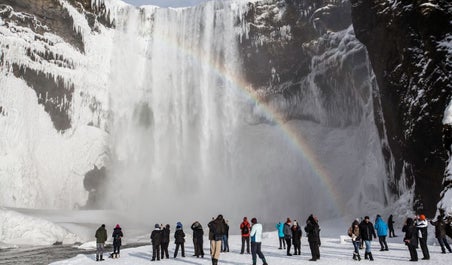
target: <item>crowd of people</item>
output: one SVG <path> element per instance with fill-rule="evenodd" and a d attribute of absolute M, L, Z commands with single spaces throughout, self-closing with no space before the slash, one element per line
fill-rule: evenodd
<path fill-rule="evenodd" d="M 380 246 L 380 251 L 390 251 L 385 237 L 395 237 L 393 216 L 391 214 L 386 223 L 380 215 L 376 215 L 375 225 L 370 221 L 370 217 L 366 216 L 362 219 L 358 218 L 353 221 L 347 232 L 353 244 L 353 260 L 361 261 L 360 249 L 364 249 L 364 259 L 373 261 L 371 240 L 378 238 Z M 320 260 L 320 228 L 318 218 L 312 214 L 306 219 L 304 230 L 298 221 L 287 218 L 286 223 L 280 222 L 275 225 L 278 235 L 279 249 L 286 249 L 286 256 L 301 255 L 301 237 L 305 231 L 311 254 L 311 261 Z M 407 218 L 402 229 L 405 234 L 403 240 L 407 246 L 410 254 L 410 261 L 418 261 L 417 249 L 420 244 L 424 260 L 430 260 L 430 255 L 427 243 L 428 236 L 427 229 L 429 223 L 424 214 L 420 214 L 412 218 Z M 264 265 L 268 265 L 265 256 L 261 250 L 263 226 L 255 218 L 251 218 L 251 224 L 245 216 L 239 226 L 241 234 L 241 245 L 240 254 L 252 254 L 252 264 L 256 265 L 258 256 L 262 261 Z M 207 226 L 209 230 L 208 238 L 210 242 L 210 254 L 213 265 L 217 265 L 220 257 L 220 252 L 229 252 L 228 238 L 229 234 L 229 224 L 221 214 L 209 222 Z M 155 224 L 154 229 L 150 236 L 152 247 L 152 261 L 169 258 L 170 225 Z M 446 231 L 451 228 L 452 217 L 446 216 L 444 210 L 440 209 L 440 213 L 435 221 L 431 220 L 430 224 L 435 227 L 435 235 L 441 248 L 442 253 L 452 252 L 451 248 L 445 235 L 451 236 L 452 231 Z M 202 224 L 196 220 L 191 226 L 193 236 L 194 256 L 198 258 L 204 258 L 204 230 Z M 177 258 L 180 249 L 182 257 L 185 257 L 185 235 L 182 223 L 177 222 L 174 234 L 175 251 L 173 257 Z M 97 229 L 95 236 L 97 245 L 96 261 L 103 261 L 104 245 L 107 239 L 107 232 L 104 224 Z M 114 228 L 112 236 L 113 240 L 113 251 L 110 255 L 111 258 L 119 258 L 120 254 L 121 240 L 124 235 L 118 223 Z M 293 245 L 293 255 L 291 250 Z"/>
<path fill-rule="evenodd" d="M 380 245 L 380 251 L 389 251 L 388 245 L 386 241 L 386 237 L 396 237 L 393 225 L 394 223 L 392 214 L 389 217 L 387 223 L 383 220 L 381 216 L 377 214 L 374 226 L 367 215 L 362 221 L 359 219 L 354 220 L 348 230 L 348 235 L 351 237 L 354 248 L 352 259 L 357 260 L 361 260 L 359 249 L 362 249 L 365 243 L 364 258 L 373 261 L 371 246 L 372 239 L 378 237 Z M 430 260 L 430 255 L 427 243 L 428 235 L 428 227 L 429 223 L 424 214 L 420 214 L 412 218 L 407 218 L 401 231 L 405 233 L 403 241 L 408 248 L 410 255 L 410 261 L 418 261 L 417 248 L 420 246 L 423 255 L 422 260 Z M 442 253 L 446 254 L 446 248 L 451 254 L 452 251 L 446 237 L 446 229 L 451 229 L 452 217 L 445 217 L 445 210 L 439 209 L 440 213 L 435 221 L 431 220 L 430 224 L 435 226 L 435 235 L 441 247 Z"/>

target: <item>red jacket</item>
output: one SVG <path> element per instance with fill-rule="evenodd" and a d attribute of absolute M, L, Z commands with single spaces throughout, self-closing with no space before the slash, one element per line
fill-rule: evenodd
<path fill-rule="evenodd" d="M 251 228 L 250 224 L 246 218 L 241 224 L 240 226 L 241 232 L 242 237 L 249 237 L 250 235 Z M 248 231 L 244 233 L 244 229 L 245 225 L 248 229 Z"/>

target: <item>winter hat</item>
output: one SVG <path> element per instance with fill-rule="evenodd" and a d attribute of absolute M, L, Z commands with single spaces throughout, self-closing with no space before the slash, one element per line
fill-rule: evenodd
<path fill-rule="evenodd" d="M 115 227 L 116 229 L 120 228 L 120 225 L 118 224 L 117 223 Z"/>
<path fill-rule="evenodd" d="M 251 221 L 251 223 L 256 224 L 257 223 L 257 219 L 256 218 L 252 218 Z"/>
<path fill-rule="evenodd" d="M 182 228 L 182 223 L 181 222 L 177 222 L 176 227 L 178 228 Z"/>
<path fill-rule="evenodd" d="M 160 228 L 160 226 L 157 222 L 154 227 L 156 228 Z"/>
<path fill-rule="evenodd" d="M 418 217 L 421 218 L 419 219 L 423 221 L 427 219 L 426 218 L 424 214 L 422 214 Z"/>
<path fill-rule="evenodd" d="M 295 222 L 294 220 L 293 225 L 296 226 L 298 225 L 296 220 Z"/>

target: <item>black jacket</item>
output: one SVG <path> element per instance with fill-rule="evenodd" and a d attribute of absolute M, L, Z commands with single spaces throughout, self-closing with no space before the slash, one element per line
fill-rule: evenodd
<path fill-rule="evenodd" d="M 372 241 L 372 235 L 374 239 L 375 238 L 377 237 L 375 231 L 373 224 L 370 221 L 366 223 L 366 221 L 364 220 L 360 223 L 359 227 L 360 231 L 360 235 L 363 241 Z"/>
<path fill-rule="evenodd" d="M 123 237 L 123 233 L 121 228 L 114 228 L 113 234 L 112 235 L 113 241 L 113 245 L 120 246 L 121 244 L 121 238 Z"/>
<path fill-rule="evenodd" d="M 153 230 L 150 237 L 152 245 L 160 245 L 162 241 L 162 230 L 158 229 L 154 229 L 156 230 Z"/>
<path fill-rule="evenodd" d="M 417 229 L 414 225 L 413 219 L 409 218 L 408 218 L 405 225 L 403 226 L 402 231 L 403 232 L 405 232 L 405 235 L 404 240 L 406 245 L 410 244 L 411 245 L 415 247 L 418 247 L 418 242 Z"/>
<path fill-rule="evenodd" d="M 301 227 L 297 226 L 292 226 L 292 233 L 294 245 L 296 243 L 301 243 L 302 232 Z"/>
<path fill-rule="evenodd" d="M 305 231 L 307 234 L 308 242 L 311 242 L 320 244 L 320 228 L 317 221 L 316 222 L 314 218 L 311 214 L 306 221 Z"/>
<path fill-rule="evenodd" d="M 177 228 L 174 235 L 176 245 L 177 244 L 181 244 L 185 242 L 185 234 L 181 228 Z"/>
<path fill-rule="evenodd" d="M 223 236 L 224 235 L 225 235 L 226 230 L 225 226 L 225 222 L 221 215 L 214 220 L 209 223 L 208 226 L 210 230 L 209 232 L 209 236 L 210 240 L 214 240 L 217 241 L 222 240 Z M 210 238 L 211 236 L 212 234 L 212 238 Z"/>
<path fill-rule="evenodd" d="M 161 243 L 169 243 L 170 239 L 170 229 L 166 227 L 164 227 L 161 231 L 162 235 L 161 239 Z"/>
<path fill-rule="evenodd" d="M 196 240 L 198 241 L 196 242 L 202 242 L 204 233 L 203 230 L 202 225 L 198 222 L 196 222 L 192 224 L 191 228 L 193 231 L 193 239 Z"/>

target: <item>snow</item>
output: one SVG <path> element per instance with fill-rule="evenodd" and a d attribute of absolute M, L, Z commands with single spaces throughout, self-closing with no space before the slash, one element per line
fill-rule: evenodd
<path fill-rule="evenodd" d="M 383 208 L 384 203 L 392 200 L 388 193 L 380 140 L 373 119 L 371 73 L 361 85 L 365 96 L 346 96 L 348 101 L 357 98 L 355 125 L 338 127 L 329 127 L 322 101 L 314 81 L 333 65 L 344 66 L 348 58 L 363 49 L 350 29 L 325 36 L 324 42 L 338 43 L 338 47 L 314 57 L 307 86 L 306 104 L 299 104 L 304 114 L 318 121 L 290 121 L 274 125 L 248 122 L 271 115 L 247 94 L 238 60 L 237 36 L 245 36 L 250 25 L 233 25 L 237 18 L 244 15 L 247 8 L 246 1 L 210 1 L 192 9 L 161 9 L 154 7 L 135 8 L 118 0 L 104 1 L 116 25 L 114 30 L 97 23 L 95 31 L 91 31 L 85 17 L 66 1 L 59 0 L 73 19 L 75 28 L 82 36 L 85 46 L 84 54 L 51 33 L 39 34 L 11 22 L 9 27 L 0 26 L 0 53 L 7 65 L 16 64 L 45 74 L 54 78 L 61 77 L 66 83 L 75 85 L 70 113 L 72 129 L 57 133 L 43 106 L 37 103 L 36 93 L 22 80 L 14 76 L 8 67 L 0 68 L 0 106 L 5 114 L 0 120 L 0 199 L 2 206 L 75 210 L 86 204 L 88 193 L 84 186 L 84 174 L 94 167 L 107 164 L 105 153 L 110 152 L 118 159 L 111 167 L 109 181 L 104 183 L 103 206 L 137 211 L 131 217 L 148 224 L 157 222 L 148 210 L 151 206 L 162 218 L 206 218 L 219 207 L 213 196 L 224 198 L 222 213 L 236 217 L 249 211 L 270 218 L 286 215 L 295 208 L 286 202 L 299 201 L 295 215 L 315 211 L 326 217 L 351 214 L 363 208 L 374 211 L 394 211 L 393 206 Z M 44 210 L 2 210 L 0 216 L 3 228 L 0 241 L 9 246 L 25 244 L 43 244 L 83 242 L 82 248 L 92 248 L 92 232 L 101 222 L 113 227 L 115 214 L 83 211 L 71 212 Z M 65 68 L 44 60 L 33 61 L 26 54 L 27 50 L 38 53 L 49 51 L 68 60 L 75 68 Z M 139 124 L 137 112 L 142 105 L 149 108 L 153 128 L 146 128 Z M 129 238 L 142 239 L 146 224 L 135 224 L 127 233 Z M 273 1 L 261 1 L 279 19 L 284 10 L 275 7 Z M 291 39 L 291 28 L 283 26 L 278 30 L 282 40 Z M 404 196 L 394 205 L 401 211 L 406 208 L 409 198 Z M 121 220 L 132 223 L 126 212 L 121 212 Z M 284 107 L 288 102 L 274 100 L 273 105 Z M 310 163 L 317 162 L 327 173 L 321 172 Z M 36 232 L 36 226 L 52 228 Z M 340 120 L 350 113 L 331 117 Z M 263 35 L 257 42 L 269 41 Z M 263 22 L 261 17 L 256 22 L 259 27 Z M 237 204 L 247 201 L 240 210 Z M 212 190 L 213 185 L 223 189 Z M 305 158 L 312 155 L 312 162 Z"/>
<path fill-rule="evenodd" d="M 451 100 L 445 111 L 444 117 L 443 120 L 443 124 L 445 124 L 452 125 L 452 100 Z"/>
<path fill-rule="evenodd" d="M 301 255 L 288 257 L 285 249 L 279 250 L 277 231 L 272 232 L 267 232 L 263 234 L 262 251 L 266 258 L 268 264 L 285 265 L 293 265 L 306 264 L 310 257 L 309 245 L 303 233 L 301 251 Z M 348 236 L 342 236 L 346 238 L 345 242 L 341 243 L 341 236 L 336 237 L 321 237 L 322 243 L 320 249 L 321 259 L 316 262 L 316 264 L 327 264 L 344 265 L 353 262 L 352 258 L 353 248 L 352 244 Z M 372 245 L 374 261 L 371 263 L 376 265 L 397 264 L 407 264 L 409 259 L 409 253 L 407 247 L 401 242 L 403 238 L 401 232 L 395 234 L 399 237 L 392 238 L 388 238 L 389 251 L 379 252 L 379 247 L 378 240 L 372 241 Z M 132 264 L 136 265 L 145 264 L 150 264 L 152 249 L 150 245 L 134 248 L 122 248 L 120 258 L 116 259 L 105 258 L 102 264 Z M 209 255 L 209 245 L 206 237 L 204 243 L 204 250 L 206 255 L 203 259 L 192 257 L 193 253 L 193 245 L 190 236 L 186 241 L 185 245 L 186 257 L 180 257 L 180 251 L 176 259 L 172 258 L 174 251 L 174 245 L 171 241 L 169 249 L 170 259 L 164 259 L 157 263 L 171 265 L 184 264 L 188 263 L 201 265 L 206 264 L 211 264 L 211 259 Z M 251 255 L 243 255 L 239 254 L 241 243 L 241 238 L 237 234 L 229 237 L 230 252 L 220 253 L 219 264 L 252 264 Z M 440 247 L 436 245 L 429 245 L 431 259 L 427 261 L 422 261 L 422 264 L 449 264 L 452 254 L 440 254 Z M 70 259 L 52 263 L 54 265 L 74 265 L 97 264 L 95 260 L 95 254 L 87 255 L 82 254 Z M 422 259 L 422 252 L 418 248 L 418 255 Z M 361 250 L 361 257 L 364 258 L 363 250 Z M 258 264 L 262 263 L 258 258 Z M 108 256 L 107 252 L 104 256 Z"/>
<path fill-rule="evenodd" d="M 19 244 L 17 245 L 50 245 L 59 242 L 65 244 L 71 244 L 82 241 L 76 235 L 61 227 L 53 223 L 46 220 L 26 215 L 10 210 L 0 208 L 0 243 L 4 246 Z"/>

